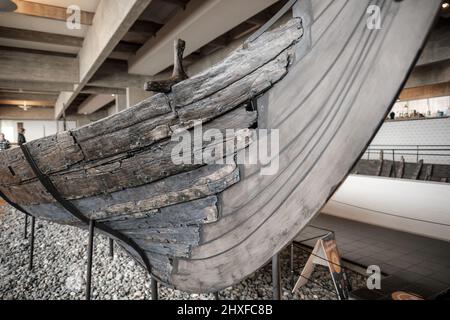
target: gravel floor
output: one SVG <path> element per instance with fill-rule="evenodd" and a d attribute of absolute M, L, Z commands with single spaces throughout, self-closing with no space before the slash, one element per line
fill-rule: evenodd
<path fill-rule="evenodd" d="M 0 299 L 51 300 L 78 300 L 84 298 L 84 290 L 86 263 L 87 231 L 38 220 L 36 224 L 35 260 L 33 272 L 28 271 L 28 240 L 24 240 L 23 234 L 24 224 L 24 216 L 7 207 L 0 207 Z M 98 235 L 95 239 L 95 250 L 93 270 L 93 299 L 104 300 L 149 300 L 151 295 L 149 278 L 143 269 L 138 265 L 120 248 L 116 246 L 114 259 L 109 258 L 108 239 Z M 306 261 L 308 254 L 299 249 L 295 249 L 295 265 L 296 273 L 292 276 L 290 272 L 290 250 L 283 251 L 281 256 L 283 299 L 333 300 L 337 298 L 333 291 L 333 284 L 328 272 L 325 268 L 318 266 L 312 278 L 315 283 L 309 283 L 294 295 L 291 294 L 292 287 L 298 277 L 298 273 Z M 270 264 L 239 284 L 220 293 L 220 298 L 237 300 L 244 299 L 252 300 L 271 299 L 272 295 L 271 280 L 271 268 Z M 192 295 L 162 287 L 159 292 L 161 300 L 170 299 L 201 300 L 214 299 L 213 295 Z M 349 271 L 348 275 L 354 289 L 364 286 L 366 282 L 365 276 Z"/>

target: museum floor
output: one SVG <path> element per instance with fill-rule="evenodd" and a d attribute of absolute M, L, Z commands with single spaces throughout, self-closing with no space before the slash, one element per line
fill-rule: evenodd
<path fill-rule="evenodd" d="M 450 288 L 450 243 L 379 227 L 357 222 L 322 214 L 312 222 L 313 226 L 331 230 L 335 232 L 340 253 L 344 259 L 365 267 L 372 265 L 379 265 L 383 274 L 403 280 L 402 288 L 396 288 L 399 290 L 406 289 L 417 292 L 426 298 L 432 298 Z M 296 240 L 308 239 L 324 233 L 325 231 L 311 227 L 307 227 Z M 316 240 L 305 241 L 305 245 L 313 246 Z"/>

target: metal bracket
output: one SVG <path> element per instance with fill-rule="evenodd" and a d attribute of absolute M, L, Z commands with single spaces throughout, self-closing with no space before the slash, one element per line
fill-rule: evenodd
<path fill-rule="evenodd" d="M 91 224 L 91 219 L 82 214 L 78 208 L 69 201 L 64 198 L 54 185 L 48 176 L 43 173 L 37 165 L 26 145 L 25 144 L 20 146 L 26 160 L 32 169 L 37 178 L 43 186 L 63 208 L 83 223 L 88 226 Z M 95 226 L 98 229 L 130 246 L 141 258 L 147 270 L 151 274 L 152 269 L 148 258 L 144 251 L 131 239 L 117 231 L 101 223 L 96 223 Z"/>

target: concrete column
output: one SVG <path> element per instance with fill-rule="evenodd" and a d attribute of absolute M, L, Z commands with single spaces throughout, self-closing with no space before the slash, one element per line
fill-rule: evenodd
<path fill-rule="evenodd" d="M 120 112 L 126 109 L 127 107 L 127 95 L 116 95 L 116 112 Z"/>
<path fill-rule="evenodd" d="M 130 87 L 126 89 L 126 92 L 127 108 L 129 108 L 133 106 L 147 98 L 153 95 L 151 92 L 147 92 L 142 88 Z"/>

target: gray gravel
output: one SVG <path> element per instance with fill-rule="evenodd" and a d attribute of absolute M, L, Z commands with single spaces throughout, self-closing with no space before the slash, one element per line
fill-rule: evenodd
<path fill-rule="evenodd" d="M 34 266 L 34 271 L 28 271 L 28 254 L 29 242 L 23 238 L 24 215 L 16 212 L 8 207 L 0 207 L 0 299 L 41 300 L 77 300 L 84 299 L 86 260 L 87 232 L 71 227 L 63 226 L 37 219 Z M 92 298 L 97 300 L 151 300 L 150 280 L 146 272 L 121 249 L 115 246 L 115 259 L 109 258 L 109 240 L 102 236 L 96 236 L 93 272 L 93 291 Z M 295 265 L 296 273 L 292 276 L 290 272 L 290 250 L 283 251 L 281 256 L 282 272 L 283 299 L 333 300 L 337 298 L 333 291 L 333 284 L 328 272 L 324 267 L 317 267 L 311 280 L 321 285 L 310 282 L 294 295 L 290 294 L 294 283 L 298 278 L 298 274 L 309 255 L 300 249 L 295 249 Z M 271 268 L 270 264 L 239 284 L 220 293 L 220 298 L 237 300 L 244 299 L 253 300 L 272 299 Z M 163 287 L 160 287 L 160 299 L 208 300 L 213 299 L 213 295 L 192 295 Z M 354 288 L 363 287 L 367 281 L 364 276 L 349 271 L 348 275 Z"/>

